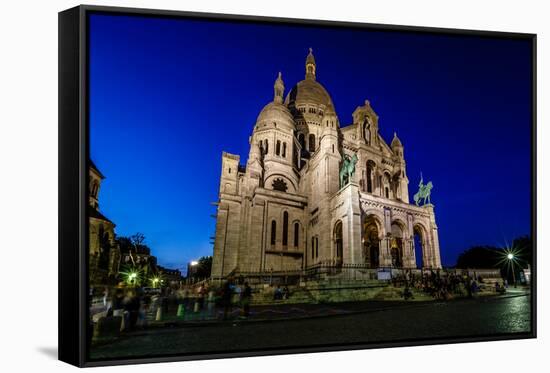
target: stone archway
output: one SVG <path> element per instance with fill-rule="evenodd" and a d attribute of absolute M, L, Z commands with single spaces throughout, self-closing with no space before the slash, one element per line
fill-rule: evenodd
<path fill-rule="evenodd" d="M 427 252 L 429 244 L 426 230 L 423 226 L 419 224 L 415 224 L 413 227 L 414 235 L 414 243 L 416 263 L 417 268 L 424 268 L 428 267 L 427 260 L 428 257 Z"/>
<path fill-rule="evenodd" d="M 373 215 L 367 215 L 363 222 L 363 236 L 362 240 L 363 244 L 363 263 L 372 268 L 378 268 L 380 264 L 380 231 L 381 225 L 377 218 Z"/>
<path fill-rule="evenodd" d="M 391 225 L 391 230 L 390 251 L 392 267 L 397 268 L 402 268 L 404 264 L 403 259 L 404 244 L 405 234 L 405 229 L 404 224 L 398 221 L 394 221 Z"/>

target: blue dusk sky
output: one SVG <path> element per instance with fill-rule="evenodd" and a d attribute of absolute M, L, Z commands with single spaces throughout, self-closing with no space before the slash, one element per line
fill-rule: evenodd
<path fill-rule="evenodd" d="M 500 245 L 530 231 L 531 168 L 531 42 L 526 40 L 281 25 L 95 14 L 90 18 L 90 157 L 105 176 L 100 192 L 100 210 L 115 223 L 118 236 L 142 232 L 161 265 L 182 269 L 192 259 L 213 254 L 210 239 L 215 229 L 213 201 L 217 201 L 222 151 L 239 154 L 244 164 L 250 147 L 248 141 L 260 110 L 273 99 L 273 84 L 278 72 L 282 72 L 287 92 L 305 76 L 304 64 L 309 46 L 313 48 L 317 64 L 317 79 L 330 92 L 342 126 L 351 124 L 353 110 L 367 99 L 378 114 L 381 135 L 389 144 L 395 130 L 404 144 L 411 201 L 422 171 L 425 181 L 433 181 L 432 201 L 435 206 L 443 265 L 454 265 L 458 254 L 474 244 Z"/>

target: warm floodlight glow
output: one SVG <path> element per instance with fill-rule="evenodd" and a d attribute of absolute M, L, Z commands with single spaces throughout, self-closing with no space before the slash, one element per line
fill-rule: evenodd
<path fill-rule="evenodd" d="M 191 261 L 191 266 L 195 266 L 198 265 L 198 261 Z"/>

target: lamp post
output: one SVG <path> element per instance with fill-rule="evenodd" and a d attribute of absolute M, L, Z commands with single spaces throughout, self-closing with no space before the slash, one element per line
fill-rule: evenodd
<path fill-rule="evenodd" d="M 131 285 L 134 286 L 136 285 L 137 275 L 137 273 L 133 272 L 129 274 L 129 277 Z"/>
<path fill-rule="evenodd" d="M 515 276 L 514 265 L 513 267 L 514 259 L 514 254 L 512 253 L 508 253 L 507 256 L 507 258 L 510 262 L 511 267 L 512 271 L 514 286 L 514 288 L 517 288 L 516 280 Z"/>
<path fill-rule="evenodd" d="M 195 277 L 195 271 L 196 271 L 195 267 L 197 267 L 199 263 L 198 261 L 194 260 L 190 262 L 190 266 L 188 268 L 188 278 L 191 277 L 190 279 L 192 283 L 194 283 Z M 190 277 L 189 271 L 190 272 L 192 272 Z M 189 270 L 193 269 L 192 270 L 192 271 Z"/>
<path fill-rule="evenodd" d="M 152 279 L 153 287 L 153 288 L 157 288 L 159 280 L 160 279 L 156 277 Z"/>

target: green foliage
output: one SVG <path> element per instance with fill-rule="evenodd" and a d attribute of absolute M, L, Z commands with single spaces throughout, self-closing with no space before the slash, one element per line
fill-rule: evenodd
<path fill-rule="evenodd" d="M 120 249 L 122 253 L 137 253 L 150 255 L 151 249 L 144 243 L 145 239 L 144 235 L 139 232 L 129 237 L 121 236 L 117 236 L 117 241 L 119 245 Z"/>
<path fill-rule="evenodd" d="M 208 278 L 211 276 L 212 260 L 212 256 L 202 256 L 198 261 L 197 267 L 195 275 L 196 278 Z"/>
<path fill-rule="evenodd" d="M 527 264 L 532 264 L 533 250 L 533 244 L 532 239 L 529 235 L 526 235 L 515 238 L 512 245 L 516 252 L 517 260 L 518 264 L 523 268 L 527 268 Z"/>
<path fill-rule="evenodd" d="M 498 248 L 490 246 L 475 246 L 468 249 L 459 255 L 457 261 L 456 267 L 465 269 L 468 268 L 497 268 L 501 255 L 498 253 L 502 250 Z"/>
<path fill-rule="evenodd" d="M 508 252 L 514 252 L 515 261 L 520 267 L 525 268 L 532 262 L 532 256 L 533 246 L 531 237 L 526 235 L 515 238 L 510 247 L 478 246 L 474 246 L 466 250 L 459 255 L 457 260 L 456 267 L 465 269 L 470 268 L 502 268 L 506 261 L 505 259 Z"/>
<path fill-rule="evenodd" d="M 145 279 L 144 274 L 142 268 L 131 265 L 127 265 L 120 271 L 120 275 L 125 284 L 129 286 L 140 286 Z"/>

